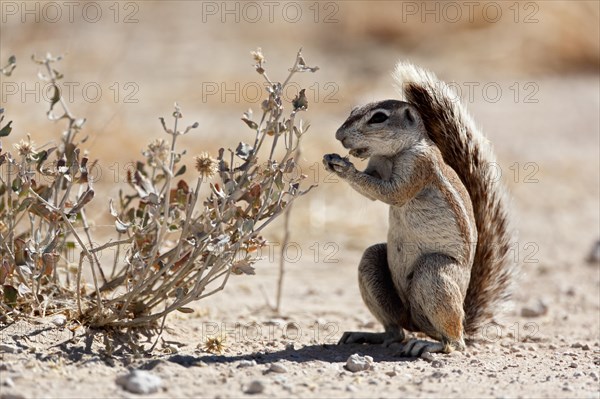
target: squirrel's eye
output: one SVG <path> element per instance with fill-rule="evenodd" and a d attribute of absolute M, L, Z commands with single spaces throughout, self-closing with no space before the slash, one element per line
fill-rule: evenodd
<path fill-rule="evenodd" d="M 388 119 L 388 117 L 385 113 L 381 112 L 376 112 L 370 119 L 368 122 L 370 124 L 382 123 Z"/>

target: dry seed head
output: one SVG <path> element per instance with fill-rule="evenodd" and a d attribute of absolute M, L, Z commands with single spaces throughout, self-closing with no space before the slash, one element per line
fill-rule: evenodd
<path fill-rule="evenodd" d="M 195 157 L 195 165 L 196 169 L 200 174 L 204 178 L 211 178 L 217 173 L 218 169 L 218 162 L 213 158 L 206 152 L 204 152 Z"/>
<path fill-rule="evenodd" d="M 26 157 L 37 154 L 36 153 L 36 151 L 34 147 L 34 143 L 28 135 L 28 139 L 27 141 L 23 140 L 20 140 L 20 142 L 13 145 L 20 155 Z"/>
<path fill-rule="evenodd" d="M 169 154 L 169 147 L 167 142 L 163 139 L 156 139 L 148 145 L 148 150 L 144 152 L 144 156 L 148 157 L 148 161 L 150 165 L 155 166 L 161 163 L 163 164 L 167 163 Z"/>
<path fill-rule="evenodd" d="M 261 49 L 260 47 L 250 53 L 252 55 L 254 59 L 259 65 L 263 63 L 265 59 Z"/>
<path fill-rule="evenodd" d="M 208 352 L 215 354 L 221 354 L 225 348 L 225 342 L 224 344 L 225 338 L 222 336 L 208 336 L 204 344 L 203 349 Z"/>

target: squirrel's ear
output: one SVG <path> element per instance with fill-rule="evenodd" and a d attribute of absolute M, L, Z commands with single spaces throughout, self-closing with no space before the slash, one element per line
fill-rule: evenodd
<path fill-rule="evenodd" d="M 411 107 L 406 107 L 402 112 L 401 117 L 402 115 L 402 123 L 403 127 L 408 128 L 412 128 L 416 126 L 419 122 L 419 116 L 417 112 Z"/>

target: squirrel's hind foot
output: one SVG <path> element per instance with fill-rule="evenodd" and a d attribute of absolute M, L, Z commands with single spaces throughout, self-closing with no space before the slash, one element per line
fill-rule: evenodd
<path fill-rule="evenodd" d="M 420 358 L 425 352 L 434 353 L 449 353 L 455 350 L 461 351 L 465 349 L 464 343 L 458 342 L 454 344 L 441 342 L 434 342 L 425 340 L 413 339 L 406 343 L 397 355 L 403 357 L 413 357 Z"/>
<path fill-rule="evenodd" d="M 378 333 L 366 332 L 357 332 L 345 331 L 342 336 L 337 345 L 350 344 L 379 344 L 388 347 L 395 343 L 402 343 L 404 340 L 404 333 L 401 331 L 390 331 Z"/>
<path fill-rule="evenodd" d="M 411 357 L 420 358 L 425 352 L 434 353 L 448 353 L 452 350 L 446 347 L 449 347 L 440 342 L 434 342 L 423 340 L 413 339 L 406 343 L 402 349 L 397 354 L 397 356 L 406 357 Z"/>

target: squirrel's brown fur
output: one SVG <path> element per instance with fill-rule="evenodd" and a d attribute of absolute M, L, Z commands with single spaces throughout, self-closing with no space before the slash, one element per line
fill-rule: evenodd
<path fill-rule="evenodd" d="M 407 101 L 385 100 L 355 108 L 336 133 L 336 137 L 353 156 L 370 159 L 365 171 L 358 171 L 349 160 L 337 154 L 324 155 L 324 165 L 366 197 L 389 204 L 390 213 L 387 242 L 368 247 L 359 265 L 359 287 L 365 304 L 385 328 L 385 333 L 345 332 L 339 343 L 363 342 L 388 344 L 405 341 L 404 330 L 423 332 L 442 343 L 413 340 L 403 347 L 403 355 L 418 356 L 425 352 L 445 352 L 464 348 L 464 337 L 474 334 L 483 323 L 492 319 L 509 294 L 515 268 L 508 258 L 511 239 L 505 207 L 504 189 L 494 174 L 495 158 L 490 146 L 459 102 L 453 98 L 448 86 L 426 71 L 409 64 L 397 65 L 395 77 Z"/>
<path fill-rule="evenodd" d="M 478 130 L 465 108 L 451 92 L 449 87 L 431 73 L 407 63 L 399 63 L 394 76 L 407 101 L 415 107 L 421 115 L 428 135 L 440 150 L 446 163 L 455 170 L 466 188 L 471 198 L 478 234 L 477 246 L 468 289 L 464 303 L 465 319 L 464 323 L 466 335 L 473 335 L 483 323 L 492 320 L 499 308 L 510 296 L 514 275 L 514 263 L 508 259 L 512 234 L 509 228 L 505 202 L 505 190 L 500 184 L 496 171 L 495 158 L 489 143 Z"/>

